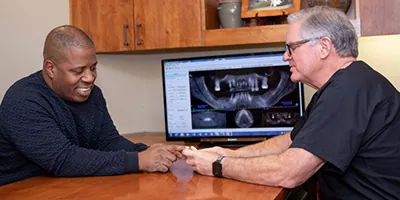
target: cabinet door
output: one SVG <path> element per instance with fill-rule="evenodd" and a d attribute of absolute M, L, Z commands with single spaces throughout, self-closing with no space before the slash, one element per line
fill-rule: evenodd
<path fill-rule="evenodd" d="M 134 45 L 133 41 L 134 36 L 133 10 L 133 0 L 70 0 L 70 24 L 78 27 L 85 31 L 92 39 L 96 46 L 97 52 L 113 52 L 130 51 L 134 49 Z"/>
<path fill-rule="evenodd" d="M 142 49 L 155 49 L 170 48 L 189 47 L 200 46 L 202 41 L 201 22 L 200 11 L 201 13 L 201 0 L 134 0 L 134 16 L 136 36 L 135 47 L 137 50 Z"/>
<path fill-rule="evenodd" d="M 375 0 L 360 0 L 360 7 L 361 29 L 361 36 L 387 35 L 394 34 L 400 34 L 400 27 L 399 23 L 400 19 L 400 0 L 383 0 L 379 1 Z"/>

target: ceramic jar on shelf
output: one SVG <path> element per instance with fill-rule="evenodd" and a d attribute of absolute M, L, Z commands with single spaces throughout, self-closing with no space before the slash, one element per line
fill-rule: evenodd
<path fill-rule="evenodd" d="M 241 18 L 241 0 L 219 0 L 219 6 L 217 7 L 219 19 L 221 26 L 221 28 L 235 28 L 243 26 L 243 21 Z"/>

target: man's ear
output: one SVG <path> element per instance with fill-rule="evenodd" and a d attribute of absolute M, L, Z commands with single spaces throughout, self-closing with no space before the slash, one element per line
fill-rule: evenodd
<path fill-rule="evenodd" d="M 320 58 L 322 59 L 326 59 L 333 49 L 333 44 L 329 37 L 324 37 L 320 39 L 319 43 L 321 48 L 320 49 Z"/>
<path fill-rule="evenodd" d="M 45 59 L 43 66 L 44 66 L 43 69 L 45 73 L 46 73 L 48 77 L 53 78 L 54 78 L 54 74 L 55 66 L 53 62 L 51 60 L 47 59 L 46 61 Z"/>

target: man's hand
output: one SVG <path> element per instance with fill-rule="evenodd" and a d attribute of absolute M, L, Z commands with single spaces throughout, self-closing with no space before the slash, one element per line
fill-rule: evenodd
<path fill-rule="evenodd" d="M 220 147 L 211 147 L 213 148 L 208 148 L 199 150 L 199 151 L 212 152 L 222 156 L 231 157 L 238 157 L 237 153 L 236 152 L 236 151 Z"/>
<path fill-rule="evenodd" d="M 175 162 L 177 158 L 181 158 L 182 156 L 181 152 L 184 148 L 184 146 L 176 145 L 175 145 L 154 144 L 144 151 L 140 152 L 138 156 L 139 158 L 139 169 L 140 171 L 151 172 L 167 172 L 171 166 L 173 162 Z"/>
<path fill-rule="evenodd" d="M 199 173 L 204 175 L 213 176 L 212 171 L 212 164 L 219 156 L 217 153 L 204 151 L 198 150 L 191 148 L 187 148 L 182 151 L 183 155 L 187 157 L 186 163 L 195 171 Z"/>

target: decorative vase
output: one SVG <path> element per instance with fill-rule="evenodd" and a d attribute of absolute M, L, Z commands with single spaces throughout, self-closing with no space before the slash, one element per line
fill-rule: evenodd
<path fill-rule="evenodd" d="M 217 7 L 219 19 L 222 28 L 235 28 L 243 26 L 243 22 L 241 18 L 241 0 L 220 0 L 218 8 Z"/>
<path fill-rule="evenodd" d="M 328 6 L 336 8 L 342 10 L 346 14 L 351 5 L 352 1 L 353 0 L 308 0 L 308 3 L 310 7 L 317 6 Z"/>

